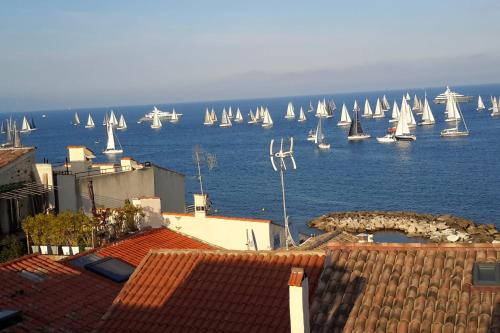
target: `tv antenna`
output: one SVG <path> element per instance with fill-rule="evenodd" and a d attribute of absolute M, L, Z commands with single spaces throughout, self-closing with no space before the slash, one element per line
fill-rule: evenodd
<path fill-rule="evenodd" d="M 196 145 L 193 150 L 193 159 L 197 166 L 198 175 L 197 177 L 199 181 L 200 185 L 200 190 L 202 195 L 204 194 L 202 177 L 201 170 L 201 165 L 206 164 L 209 171 L 213 170 L 217 166 L 217 162 L 216 155 L 207 152 L 203 150 L 203 149 L 200 145 Z"/>
<path fill-rule="evenodd" d="M 296 245 L 290 232 L 289 225 L 289 216 L 287 215 L 286 206 L 285 188 L 284 181 L 284 173 L 287 169 L 285 161 L 288 157 L 291 160 L 293 169 L 296 169 L 296 165 L 295 160 L 293 154 L 293 137 L 289 137 L 289 150 L 285 151 L 283 149 L 283 138 L 281 139 L 280 150 L 275 153 L 274 154 L 273 149 L 274 139 L 271 140 L 269 150 L 270 158 L 274 171 L 279 171 L 280 175 L 282 194 L 283 213 L 284 217 L 285 227 L 285 238 L 286 248 L 288 251 L 289 243 L 295 246 Z M 276 162 L 278 162 L 278 167 Z"/>

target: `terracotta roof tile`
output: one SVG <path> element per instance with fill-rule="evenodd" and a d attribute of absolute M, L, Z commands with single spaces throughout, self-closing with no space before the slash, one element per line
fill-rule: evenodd
<path fill-rule="evenodd" d="M 21 310 L 23 314 L 22 322 L 11 327 L 6 331 L 44 331 L 87 332 L 91 331 L 98 320 L 104 313 L 120 290 L 121 286 L 92 273 L 79 270 L 57 262 L 40 255 L 30 255 L 0 265 L 0 308 L 5 308 L 17 310 Z M 38 282 L 32 281 L 19 273 L 24 270 L 43 276 L 43 280 Z"/>
<path fill-rule="evenodd" d="M 161 327 L 163 331 L 210 331 L 243 332 L 248 331 L 271 332 L 289 332 L 288 283 L 292 267 L 299 266 L 304 269 L 309 278 L 310 294 L 314 292 L 318 279 L 323 267 L 324 253 L 258 252 L 176 250 L 178 251 L 152 251 L 141 263 L 103 318 L 97 331 L 106 332 L 130 331 L 155 332 Z M 135 316 L 139 311 L 142 316 Z"/>
<path fill-rule="evenodd" d="M 34 148 L 30 147 L 28 148 L 0 148 L 0 168 L 1 168 L 11 163 L 22 156 L 26 154 L 34 151 Z"/>
<path fill-rule="evenodd" d="M 311 306 L 311 332 L 337 331 L 370 332 L 374 331 L 401 332 L 475 332 L 500 331 L 500 287 L 479 288 L 472 286 L 472 270 L 475 262 L 497 262 L 500 257 L 500 245 L 486 244 L 386 244 L 361 243 L 328 243 L 330 248 L 322 275 Z"/>

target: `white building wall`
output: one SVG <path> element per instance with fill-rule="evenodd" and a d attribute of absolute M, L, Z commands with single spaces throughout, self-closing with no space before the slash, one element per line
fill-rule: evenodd
<path fill-rule="evenodd" d="M 162 213 L 166 227 L 185 234 L 226 249 L 237 250 L 270 250 L 275 249 L 273 245 L 274 234 L 280 238 L 284 239 L 284 228 L 273 224 L 269 221 L 210 216 L 202 218 L 187 214 Z"/>

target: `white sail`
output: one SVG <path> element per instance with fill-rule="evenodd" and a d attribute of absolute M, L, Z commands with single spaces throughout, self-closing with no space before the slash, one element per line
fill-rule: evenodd
<path fill-rule="evenodd" d="M 500 115 L 500 111 L 497 99 L 496 97 L 492 97 L 491 99 L 492 103 L 492 107 L 491 109 L 492 111 L 491 116 L 496 116 Z"/>
<path fill-rule="evenodd" d="M 400 113 L 405 112 L 405 119 L 407 120 L 407 124 L 411 127 L 417 126 L 416 125 L 416 121 L 410 106 L 406 97 L 403 97 L 402 102 Z"/>
<path fill-rule="evenodd" d="M 302 122 L 306 121 L 306 117 L 302 107 L 300 109 L 298 121 L 301 122 Z"/>
<path fill-rule="evenodd" d="M 270 114 L 269 110 L 266 108 L 265 107 L 264 114 L 262 125 L 264 127 L 272 127 L 273 125 L 273 121 Z"/>
<path fill-rule="evenodd" d="M 174 110 L 176 109 L 173 109 L 171 115 L 170 122 L 173 123 L 177 123 L 179 121 L 179 117 L 176 111 Z"/>
<path fill-rule="evenodd" d="M 394 101 L 391 117 L 393 119 L 397 120 L 399 117 L 400 111 L 398 105 L 396 101 Z"/>
<path fill-rule="evenodd" d="M 109 123 L 114 126 L 118 125 L 118 121 L 115 115 L 113 110 L 112 109 L 109 117 Z"/>
<path fill-rule="evenodd" d="M 159 110 L 158 110 L 155 108 L 153 112 L 153 121 L 151 125 L 151 128 L 156 129 L 158 129 L 162 127 L 162 123 L 159 116 Z"/>
<path fill-rule="evenodd" d="M 480 94 L 478 97 L 477 110 L 479 111 L 485 109 L 485 106 L 481 96 Z"/>
<path fill-rule="evenodd" d="M 317 144 L 321 143 L 323 139 L 323 135 L 322 131 L 321 120 L 322 117 L 319 117 L 317 127 L 315 133 L 314 143 Z"/>
<path fill-rule="evenodd" d="M 370 105 L 368 99 L 366 99 L 365 102 L 364 108 L 363 117 L 372 117 L 373 113 Z"/>
<path fill-rule="evenodd" d="M 420 110 L 421 108 L 421 104 L 419 99 L 417 95 L 416 94 L 414 95 L 413 110 Z"/>
<path fill-rule="evenodd" d="M 112 128 L 111 124 L 108 124 L 107 129 L 107 143 L 106 150 L 115 150 L 115 143 L 113 131 L 113 126 Z"/>
<path fill-rule="evenodd" d="M 289 102 L 287 107 L 287 111 L 285 117 L 287 119 L 293 119 L 295 118 L 294 107 L 292 103 L 293 102 Z"/>
<path fill-rule="evenodd" d="M 435 123 L 435 119 L 431 110 L 430 106 L 426 97 L 425 96 L 424 103 L 424 104 L 422 116 L 422 123 L 420 124 L 431 124 Z"/>
<path fill-rule="evenodd" d="M 105 113 L 102 125 L 105 126 L 108 124 L 109 119 L 106 111 Z"/>
<path fill-rule="evenodd" d="M 211 125 L 215 122 L 212 119 L 211 115 L 207 107 L 205 111 L 204 121 L 204 125 Z"/>
<path fill-rule="evenodd" d="M 249 113 L 249 119 L 248 123 L 253 124 L 257 122 L 254 114 L 252 110 L 250 110 Z"/>
<path fill-rule="evenodd" d="M 234 121 L 240 123 L 238 122 L 243 122 L 243 117 L 239 108 L 237 108 L 236 114 L 234 120 Z"/>
<path fill-rule="evenodd" d="M 410 111 L 408 107 L 406 107 L 405 99 L 402 104 L 403 106 L 399 115 L 396 129 L 395 136 L 405 135 L 409 135 L 410 133 L 409 127 L 408 124 L 409 120 L 407 118 L 408 112 Z"/>
<path fill-rule="evenodd" d="M 26 117 L 25 115 L 23 118 L 21 129 L 20 132 L 27 132 L 31 131 L 31 130 L 30 124 Z"/>
<path fill-rule="evenodd" d="M 213 122 L 217 122 L 218 120 L 215 110 L 212 107 L 211 111 L 210 116 Z"/>
<path fill-rule="evenodd" d="M 377 98 L 377 100 L 375 110 L 373 117 L 374 118 L 381 118 L 385 117 L 385 115 L 383 111 L 382 105 L 379 98 Z"/>
<path fill-rule="evenodd" d="M 330 117 L 329 113 L 328 113 L 326 104 L 326 100 L 321 101 L 320 99 L 318 102 L 318 103 L 315 116 L 318 117 Z"/>
<path fill-rule="evenodd" d="M 123 114 L 121 114 L 119 120 L 117 129 L 127 129 L 127 125 L 124 117 Z"/>
<path fill-rule="evenodd" d="M 228 127 L 232 126 L 232 124 L 227 112 L 226 111 L 224 107 L 221 117 L 221 121 L 219 126 L 222 127 Z"/>
<path fill-rule="evenodd" d="M 406 99 L 408 102 L 411 98 L 408 92 L 406 94 Z"/>
<path fill-rule="evenodd" d="M 90 113 L 89 112 L 87 123 L 85 127 L 88 128 L 94 128 L 95 126 L 95 124 L 92 117 Z"/>
<path fill-rule="evenodd" d="M 447 100 L 446 108 L 447 112 L 447 117 L 446 121 L 454 121 L 462 118 L 461 117 L 461 116 L 457 106 L 455 98 L 450 94 L 449 93 Z"/>
<path fill-rule="evenodd" d="M 232 108 L 230 105 L 228 112 L 228 116 L 229 118 L 233 118 Z"/>
<path fill-rule="evenodd" d="M 390 107 L 389 103 L 387 99 L 386 95 L 383 95 L 382 100 L 382 106 L 384 111 L 388 110 Z"/>
<path fill-rule="evenodd" d="M 339 122 L 338 123 L 339 126 L 343 126 L 350 125 L 352 121 L 351 120 L 348 110 L 345 104 L 346 103 L 343 103 L 341 111 L 341 118 Z M 355 108 L 357 107 L 357 102 L 354 103 L 356 103 Z"/>
<path fill-rule="evenodd" d="M 80 124 L 80 120 L 77 112 L 75 112 L 74 117 L 73 123 L 75 126 Z"/>

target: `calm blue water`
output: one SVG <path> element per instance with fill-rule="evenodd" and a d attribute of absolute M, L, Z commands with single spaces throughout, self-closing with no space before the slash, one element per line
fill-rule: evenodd
<path fill-rule="evenodd" d="M 219 214 L 248 217 L 270 218 L 282 222 L 281 194 L 278 174 L 272 170 L 268 155 L 270 139 L 291 136 L 295 138 L 295 153 L 298 169 L 286 173 L 287 202 L 289 213 L 294 224 L 299 230 L 306 230 L 305 224 L 312 218 L 331 211 L 370 210 L 407 210 L 432 213 L 451 213 L 475 220 L 480 223 L 494 223 L 500 227 L 500 119 L 491 118 L 488 111 L 475 112 L 476 101 L 460 105 L 471 132 L 470 137 L 455 139 L 441 139 L 439 133 L 446 125 L 443 120 L 444 105 L 431 105 L 438 124 L 416 128 L 417 141 L 411 143 L 379 144 L 375 139 L 354 143 L 346 141 L 347 129 L 337 127 L 342 102 L 346 102 L 350 110 L 355 98 L 363 105 L 365 97 L 369 99 L 373 109 L 377 97 L 386 92 L 390 105 L 395 97 L 399 105 L 404 90 L 300 97 L 159 105 L 160 109 L 169 110 L 173 107 L 184 115 L 178 125 L 167 124 L 159 131 L 151 130 L 148 124 L 136 124 L 137 120 L 153 106 L 114 107 L 115 113 L 124 113 L 129 126 L 128 130 L 117 134 L 127 155 L 141 161 L 149 161 L 186 174 L 187 201 L 192 201 L 192 194 L 200 189 L 195 177 L 196 169 L 192 159 L 192 148 L 199 143 L 207 151 L 217 155 L 218 168 L 210 172 L 204 169 L 205 185 Z M 47 158 L 54 163 L 65 161 L 67 145 L 85 145 L 93 149 L 99 162 L 110 160 L 101 153 L 105 144 L 105 129 L 100 124 L 107 108 L 77 110 L 83 123 L 90 111 L 98 127 L 92 130 L 70 125 L 74 110 L 25 113 L 34 117 L 39 130 L 23 137 L 23 144 L 37 146 L 37 160 Z M 306 111 L 310 99 L 315 107 L 319 97 L 333 98 L 338 107 L 334 118 L 323 122 L 325 134 L 332 147 L 331 151 L 319 152 L 306 138 L 308 130 L 316 126 L 317 119 L 310 112 L 306 123 L 284 120 L 287 102 L 291 99 L 297 111 L 302 105 Z M 223 106 L 240 107 L 244 115 L 259 105 L 268 106 L 274 121 L 274 128 L 268 129 L 246 123 L 228 128 L 206 127 L 202 124 L 205 107 L 215 107 L 219 116 Z M 460 93 L 471 95 L 481 94 L 488 107 L 490 94 L 500 95 L 500 85 L 453 87 Z M 362 118 L 363 129 L 374 137 L 384 135 L 388 126 L 388 119 L 368 120 Z M 443 92 L 444 88 L 426 90 L 430 99 Z M 415 93 L 423 98 L 424 90 L 409 90 L 412 99 Z M 14 114 L 20 124 L 21 114 Z"/>

